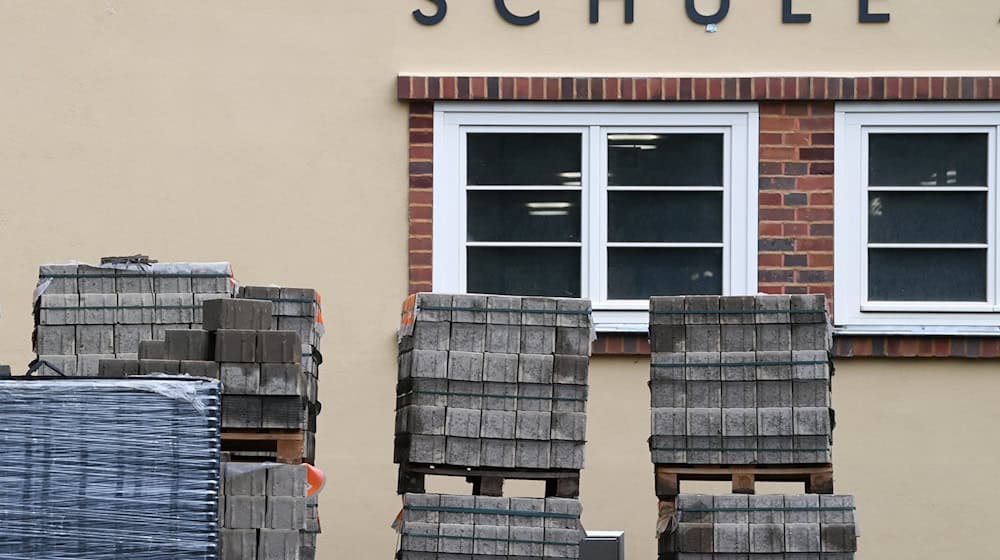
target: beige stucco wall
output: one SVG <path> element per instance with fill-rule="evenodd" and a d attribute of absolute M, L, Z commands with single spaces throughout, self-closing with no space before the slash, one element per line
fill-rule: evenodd
<path fill-rule="evenodd" d="M 855 1 L 797 0 L 797 9 L 814 11 L 813 25 L 780 26 L 778 0 L 735 2 L 730 17 L 714 35 L 686 21 L 679 2 L 637 1 L 637 23 L 621 25 L 620 2 L 603 1 L 604 22 L 591 28 L 584 0 L 510 0 L 512 10 L 544 9 L 542 23 L 530 29 L 516 29 L 499 20 L 488 1 L 453 0 L 445 24 L 421 29 L 408 12 L 429 2 L 221 0 L 6 0 L 0 7 L 0 361 L 23 367 L 30 357 L 30 295 L 39 262 L 143 251 L 162 260 L 231 260 L 241 281 L 315 286 L 323 292 L 328 331 L 323 372 L 319 462 L 332 478 L 323 500 L 322 558 L 389 558 L 396 546 L 388 525 L 398 508 L 391 452 L 394 361 L 393 332 L 406 286 L 406 109 L 394 99 L 394 75 L 407 72 L 604 74 L 753 73 L 996 73 L 1000 8 L 992 1 L 873 0 L 873 10 L 892 8 L 892 25 L 856 25 Z M 995 444 L 998 413 L 991 399 L 1000 389 L 993 363 L 895 361 L 842 363 L 834 396 L 840 413 L 836 449 L 839 489 L 860 495 L 864 558 L 986 558 L 989 530 L 1000 521 L 991 475 L 1000 465 Z M 587 526 L 628 530 L 629 558 L 652 558 L 655 503 L 644 441 L 647 431 L 646 360 L 595 359 L 588 468 L 583 482 Z"/>

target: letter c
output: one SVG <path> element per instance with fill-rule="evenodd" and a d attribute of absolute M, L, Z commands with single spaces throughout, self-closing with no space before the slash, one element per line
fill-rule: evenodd
<path fill-rule="evenodd" d="M 528 16 L 519 16 L 510 11 L 510 10 L 506 5 L 506 0 L 494 0 L 496 8 L 501 17 L 509 23 L 519 26 L 526 26 L 536 24 L 540 19 L 540 10 Z"/>

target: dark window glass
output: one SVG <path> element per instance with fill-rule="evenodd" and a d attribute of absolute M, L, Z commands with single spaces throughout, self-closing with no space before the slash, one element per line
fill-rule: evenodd
<path fill-rule="evenodd" d="M 988 174 L 988 135 L 983 133 L 910 133 L 904 134 L 869 134 L 869 185 L 876 186 L 986 186 Z"/>
<path fill-rule="evenodd" d="M 723 238 L 723 192 L 657 192 L 635 191 L 610 191 L 608 195 L 608 242 L 721 242 Z"/>
<path fill-rule="evenodd" d="M 503 242 L 530 241 L 579 242 L 581 235 L 581 193 L 577 191 L 468 191 L 467 229 L 469 241 L 484 241 Z"/>
<path fill-rule="evenodd" d="M 566 133 L 469 133 L 467 137 L 468 185 L 579 185 L 581 181 L 582 138 L 580 134 Z"/>
<path fill-rule="evenodd" d="M 469 247 L 467 255 L 467 292 L 476 293 L 562 297 L 580 297 L 581 285 L 581 267 L 580 248 Z"/>
<path fill-rule="evenodd" d="M 646 299 L 654 295 L 722 294 L 722 248 L 608 248 L 608 298 L 613 299 Z"/>
<path fill-rule="evenodd" d="M 869 300 L 874 301 L 950 301 L 981 302 L 986 301 L 987 251 L 978 249 L 964 250 L 922 249 L 870 249 L 869 254 Z"/>
<path fill-rule="evenodd" d="M 610 134 L 608 138 L 608 185 L 613 186 L 723 186 L 724 151 L 722 134 Z"/>
<path fill-rule="evenodd" d="M 932 193 L 910 192 L 871 192 L 869 196 L 869 241 L 875 243 L 985 243 L 987 239 L 987 192 L 940 192 Z"/>

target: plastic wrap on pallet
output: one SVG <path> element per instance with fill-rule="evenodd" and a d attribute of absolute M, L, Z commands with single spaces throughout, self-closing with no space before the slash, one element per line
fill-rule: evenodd
<path fill-rule="evenodd" d="M 137 560 L 214 560 L 218 559 L 219 439 L 219 382 L 201 379 L 157 377 L 108 380 L 20 378 L 0 382 L 0 560 L 108 560 L 126 558 Z"/>

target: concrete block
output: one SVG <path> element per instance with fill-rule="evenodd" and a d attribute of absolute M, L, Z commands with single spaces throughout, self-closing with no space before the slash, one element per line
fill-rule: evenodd
<path fill-rule="evenodd" d="M 266 527 L 270 529 L 289 530 L 301 530 L 305 524 L 305 501 L 303 497 L 280 496 L 267 495 Z"/>
<path fill-rule="evenodd" d="M 446 457 L 446 438 L 442 436 L 416 435 L 411 435 L 408 458 L 410 462 L 422 464 L 444 464 Z"/>
<path fill-rule="evenodd" d="M 553 365 L 553 381 L 558 384 L 587 385 L 589 381 L 589 357 L 558 354 L 554 356 Z"/>
<path fill-rule="evenodd" d="M 829 324 L 825 323 L 805 324 L 792 324 L 792 350 L 829 350 L 832 346 L 832 330 Z"/>
<path fill-rule="evenodd" d="M 786 381 L 757 381 L 757 401 L 759 407 L 770 408 L 778 408 L 791 407 L 793 402 L 792 395 L 792 380 Z"/>
<path fill-rule="evenodd" d="M 559 354 L 570 355 L 578 355 L 589 356 L 591 352 L 592 338 L 592 330 L 588 327 L 557 327 L 556 332 L 556 341 L 555 352 Z"/>
<path fill-rule="evenodd" d="M 80 325 L 76 327 L 76 354 L 114 354 L 114 325 Z"/>
<path fill-rule="evenodd" d="M 687 463 L 694 464 L 721 464 L 723 455 L 723 437 L 721 436 L 688 436 L 686 444 L 686 449 Z"/>
<path fill-rule="evenodd" d="M 512 497 L 510 500 L 510 509 L 512 513 L 509 517 L 509 525 L 526 528 L 544 528 L 544 518 L 532 513 L 541 513 L 545 511 L 545 499 L 540 498 L 518 497 Z"/>
<path fill-rule="evenodd" d="M 781 524 L 770 523 L 766 524 L 749 524 L 750 554 L 776 554 L 780 555 L 784 550 L 784 526 Z"/>
<path fill-rule="evenodd" d="M 139 359 L 140 375 L 150 375 L 159 373 L 170 374 L 180 374 L 180 360 L 152 359 Z"/>
<path fill-rule="evenodd" d="M 39 266 L 39 282 L 49 281 L 44 293 L 49 294 L 79 294 L 77 282 L 77 265 L 73 264 L 47 264 Z"/>
<path fill-rule="evenodd" d="M 401 540 L 401 550 L 415 552 L 430 552 L 435 553 L 438 551 L 439 537 L 439 529 L 438 524 L 413 522 L 411 523 L 406 523 Z"/>
<path fill-rule="evenodd" d="M 668 380 L 660 381 L 654 380 L 649 382 L 651 393 L 651 406 L 654 408 L 686 408 L 686 381 L 681 381 Z M 724 384 L 723 389 L 728 384 Z"/>
<path fill-rule="evenodd" d="M 687 381 L 685 387 L 685 392 L 686 406 L 690 408 L 696 408 L 707 409 L 712 408 L 721 409 L 722 389 L 723 382 L 717 381 Z"/>
<path fill-rule="evenodd" d="M 714 496 L 706 494 L 680 494 L 677 498 L 677 510 L 679 514 L 679 521 L 681 525 L 696 524 L 706 524 L 711 525 L 715 522 L 714 503 Z"/>
<path fill-rule="evenodd" d="M 165 265 L 156 264 L 152 265 L 153 286 L 154 292 L 161 293 L 192 293 L 192 285 L 191 281 L 192 269 L 191 264 L 177 263 L 172 263 L 167 270 Z"/>
<path fill-rule="evenodd" d="M 265 517 L 267 506 L 267 498 L 263 496 L 235 495 L 228 495 L 226 501 L 225 522 L 224 526 L 228 529 L 260 529 L 265 527 Z"/>
<path fill-rule="evenodd" d="M 260 531 L 259 538 L 259 546 L 257 556 L 257 560 L 299 560 L 299 532 L 290 530 L 274 530 L 266 529 Z"/>
<path fill-rule="evenodd" d="M 488 512 L 482 513 L 476 513 L 474 516 L 474 524 L 478 525 L 495 526 L 508 525 L 508 515 L 497 512 L 509 512 L 510 508 L 510 498 L 503 497 L 481 496 L 474 496 L 476 510 L 485 510 Z"/>
<path fill-rule="evenodd" d="M 78 277 L 77 281 L 79 294 L 111 294 L 115 293 L 115 270 L 111 268 L 95 267 L 87 265 L 78 265 L 77 273 Z"/>
<path fill-rule="evenodd" d="M 108 378 L 121 378 L 140 374 L 138 360 L 112 359 L 101 359 L 98 364 L 98 376 Z"/>
<path fill-rule="evenodd" d="M 182 360 L 179 367 L 181 373 L 197 377 L 216 379 L 220 379 L 220 366 L 218 362 L 210 361 L 200 361 Z"/>
<path fill-rule="evenodd" d="M 758 349 L 756 338 L 756 330 L 754 325 L 722 325 L 720 331 L 720 343 L 722 352 L 752 352 Z M 750 314 L 751 321 L 753 316 Z"/>
<path fill-rule="evenodd" d="M 256 360 L 262 363 L 290 363 L 301 364 L 302 358 L 301 353 L 302 343 L 297 332 L 291 331 L 257 331 Z"/>
<path fill-rule="evenodd" d="M 210 300 L 216 299 L 229 298 L 229 295 L 224 293 L 193 293 L 193 323 L 200 327 L 203 322 L 203 318 L 204 302 Z"/>
<path fill-rule="evenodd" d="M 720 323 L 724 325 L 752 325 L 755 321 L 756 299 L 752 296 L 727 296 L 720 298 Z"/>
<path fill-rule="evenodd" d="M 305 428 L 306 420 L 305 401 L 299 397 L 277 397 L 271 396 L 262 398 L 262 415 L 261 428 L 300 429 Z"/>
<path fill-rule="evenodd" d="M 650 298 L 650 325 L 685 325 L 685 320 L 684 312 L 686 296 L 654 296 Z"/>
<path fill-rule="evenodd" d="M 136 325 L 116 324 L 114 327 L 114 352 L 117 354 L 134 353 L 138 353 L 139 345 L 141 341 L 152 340 L 152 329 L 151 325 Z"/>
<path fill-rule="evenodd" d="M 691 325 L 720 324 L 720 296 L 688 296 L 685 300 L 685 323 Z"/>
<path fill-rule="evenodd" d="M 756 354 L 757 365 L 756 378 L 762 381 L 769 381 L 788 380 L 792 379 L 792 368 L 790 364 L 792 358 L 791 351 L 757 351 Z"/>
<path fill-rule="evenodd" d="M 757 409 L 753 408 L 723 408 L 722 413 L 723 417 L 722 434 L 728 437 L 753 437 L 757 435 Z"/>
<path fill-rule="evenodd" d="M 120 294 L 125 293 L 153 293 L 155 290 L 153 273 L 146 265 L 128 265 L 128 268 L 118 268 L 114 269 L 114 273 L 115 291 Z"/>
<path fill-rule="evenodd" d="M 654 464 L 673 463 L 681 464 L 690 462 L 687 459 L 687 438 L 684 436 L 660 436 L 652 435 L 649 440 L 652 461 Z"/>
<path fill-rule="evenodd" d="M 411 353 L 406 353 L 412 357 L 412 365 L 409 371 L 409 375 L 415 378 L 447 379 L 448 375 L 448 365 L 449 357 L 447 351 L 414 349 Z"/>
<path fill-rule="evenodd" d="M 687 331 L 684 325 L 650 325 L 649 330 L 649 338 L 652 352 L 663 352 L 676 353 L 685 352 L 686 348 L 686 343 Z"/>
<path fill-rule="evenodd" d="M 687 408 L 687 434 L 690 436 L 722 436 L 722 412 L 721 408 Z"/>
<path fill-rule="evenodd" d="M 403 519 L 404 523 L 440 523 L 439 514 L 436 510 L 440 508 L 441 497 L 437 494 L 423 494 L 409 493 L 404 496 L 404 502 Z M 422 508 L 433 508 L 433 510 Z"/>
<path fill-rule="evenodd" d="M 520 352 L 520 348 L 521 330 L 519 325 L 500 325 L 489 323 L 486 327 L 485 352 L 498 353 L 516 354 Z"/>
<path fill-rule="evenodd" d="M 852 524 L 823 524 L 821 527 L 821 549 L 823 553 L 852 553 L 857 551 L 857 538 L 856 525 Z"/>
<path fill-rule="evenodd" d="M 763 351 L 777 351 L 790 352 L 792 347 L 791 344 L 791 324 L 764 324 L 756 326 L 756 351 L 759 353 Z"/>
<path fill-rule="evenodd" d="M 98 376 L 99 372 L 99 361 L 104 360 L 116 359 L 113 353 L 107 354 L 77 354 L 77 370 L 76 374 L 80 376 Z"/>
<path fill-rule="evenodd" d="M 517 381 L 521 383 L 549 384 L 552 383 L 553 375 L 554 359 L 552 355 L 520 354 L 518 361 L 518 370 Z"/>
<path fill-rule="evenodd" d="M 316 324 L 314 317 L 294 317 L 280 316 L 275 318 L 277 319 L 277 326 L 276 330 L 283 331 L 293 331 L 299 334 L 300 339 L 304 345 L 310 344 L 319 338 L 315 332 Z"/>
<path fill-rule="evenodd" d="M 222 402 L 222 426 L 225 428 L 262 428 L 262 402 L 260 397 L 254 396 L 231 395 L 225 397 Z"/>
<path fill-rule="evenodd" d="M 588 395 L 588 387 L 576 385 L 554 385 L 552 388 L 553 392 L 552 409 L 555 412 L 585 412 Z"/>
<path fill-rule="evenodd" d="M 722 382 L 722 408 L 740 408 L 744 409 L 757 407 L 756 383 L 752 381 L 744 382 L 739 381 L 735 382 Z"/>
<path fill-rule="evenodd" d="M 38 375 L 45 376 L 77 376 L 77 371 L 78 359 L 76 355 L 39 355 L 38 359 L 44 363 L 38 371 Z"/>
<path fill-rule="evenodd" d="M 829 354 L 824 350 L 813 351 L 809 350 L 804 351 L 798 350 L 792 351 L 792 361 L 795 362 L 792 373 L 792 379 L 817 380 L 830 380 L 830 365 Z"/>
<path fill-rule="evenodd" d="M 757 462 L 760 464 L 786 464 L 794 462 L 794 456 L 792 436 L 762 436 L 758 438 L 758 445 Z"/>
<path fill-rule="evenodd" d="M 487 317 L 486 309 L 487 307 L 487 296 L 483 295 L 469 294 L 457 294 L 452 296 L 453 306 L 451 321 L 454 323 L 472 323 L 485 324 Z"/>
<path fill-rule="evenodd" d="M 584 468 L 584 444 L 580 442 L 562 441 L 550 441 L 550 468 L 557 469 L 573 469 L 580 470 Z"/>
<path fill-rule="evenodd" d="M 475 497 L 468 495 L 448 495 L 442 494 L 440 497 L 440 504 L 442 509 L 448 509 L 453 511 L 442 511 L 440 515 L 440 520 L 442 524 L 474 525 L 474 514 L 467 511 L 454 511 L 455 510 L 467 510 L 475 508 Z"/>
<path fill-rule="evenodd" d="M 550 438 L 552 414 L 548 412 L 540 412 L 520 410 L 516 412 L 516 424 L 515 435 L 518 440 L 525 440 L 548 441 Z"/>
<path fill-rule="evenodd" d="M 721 380 L 721 354 L 717 352 L 687 352 L 686 357 L 685 378 L 690 381 L 717 381 Z"/>
<path fill-rule="evenodd" d="M 470 558 L 473 551 L 474 535 L 475 527 L 472 525 L 448 524 L 444 523 L 439 526 L 439 536 L 441 537 L 438 544 L 438 550 L 441 555 L 465 555 L 466 558 Z"/>
<path fill-rule="evenodd" d="M 488 382 L 484 384 L 484 392 L 483 409 L 502 411 L 513 411 L 517 410 L 517 385 L 514 383 L 504 383 Z"/>
<path fill-rule="evenodd" d="M 557 300 L 550 298 L 540 298 L 526 297 L 522 299 L 522 325 L 556 327 L 556 313 L 552 312 L 558 308 Z"/>
<path fill-rule="evenodd" d="M 824 509 L 820 513 L 819 522 L 823 524 L 851 524 L 855 523 L 855 514 L 853 509 L 855 506 L 855 501 L 854 496 L 846 495 L 820 495 L 819 506 Z"/>
<path fill-rule="evenodd" d="M 521 321 L 521 297 L 510 296 L 491 295 L 487 297 L 487 323 L 495 325 L 520 325 Z"/>
<path fill-rule="evenodd" d="M 793 435 L 822 436 L 827 436 L 831 433 L 830 420 L 830 410 L 827 408 L 794 408 Z"/>
<path fill-rule="evenodd" d="M 222 362 L 220 365 L 220 378 L 222 385 L 222 390 L 224 394 L 240 395 L 254 395 L 259 394 L 260 388 L 261 373 L 259 364 L 249 363 L 234 363 Z"/>
<path fill-rule="evenodd" d="M 733 494 L 735 495 L 719 495 L 714 497 L 714 507 L 718 510 L 715 515 L 715 523 L 717 526 L 721 524 L 737 524 L 746 525 L 749 521 L 749 500 L 747 495 Z M 747 552 L 743 550 L 729 551 L 732 552 Z"/>
<path fill-rule="evenodd" d="M 263 395 L 292 396 L 303 394 L 304 376 L 301 364 L 268 363 L 260 364 L 260 378 L 259 393 Z"/>
<path fill-rule="evenodd" d="M 450 341 L 451 323 L 421 321 L 417 320 L 414 326 L 412 338 L 412 342 L 414 350 L 449 350 Z"/>
<path fill-rule="evenodd" d="M 555 354 L 555 347 L 556 331 L 555 327 L 535 326 L 524 325 L 521 329 L 521 335 L 520 352 L 526 354 Z"/>
<path fill-rule="evenodd" d="M 556 327 L 578 327 L 590 329 L 592 325 L 592 309 L 591 302 L 586 299 L 560 298 L 556 300 L 558 313 L 556 317 Z"/>
<path fill-rule="evenodd" d="M 650 375 L 652 380 L 685 380 L 686 357 L 686 353 L 666 353 L 652 352 L 650 360 Z"/>
<path fill-rule="evenodd" d="M 232 529 L 224 528 L 219 530 L 219 543 L 220 559 L 238 559 L 257 560 L 257 531 L 252 529 Z"/>
<path fill-rule="evenodd" d="M 473 554 L 480 555 L 506 558 L 508 553 L 509 528 L 506 526 L 493 526 L 476 524 L 474 529 L 475 539 L 473 542 Z"/>
<path fill-rule="evenodd" d="M 266 496 L 267 480 L 267 470 L 263 465 L 256 463 L 243 463 L 225 462 L 223 466 L 224 489 L 227 496 Z"/>
<path fill-rule="evenodd" d="M 517 411 L 550 412 L 553 410 L 553 386 L 550 384 L 534 384 L 522 383 L 518 385 Z"/>
<path fill-rule="evenodd" d="M 571 441 L 582 442 L 586 441 L 586 414 L 573 412 L 554 412 L 551 416 L 551 440 Z"/>
<path fill-rule="evenodd" d="M 761 408 L 757 409 L 758 421 L 758 435 L 763 436 L 789 436 L 793 435 L 793 408 Z"/>
<path fill-rule="evenodd" d="M 756 306 L 757 312 L 755 318 L 756 324 L 788 324 L 790 321 L 788 310 L 790 309 L 790 296 L 786 295 L 760 295 L 756 297 Z"/>
<path fill-rule="evenodd" d="M 484 409 L 481 416 L 480 437 L 492 439 L 514 439 L 515 435 L 515 427 L 516 413 L 512 411 L 494 410 Z"/>
<path fill-rule="evenodd" d="M 191 324 L 193 321 L 193 297 L 191 293 L 157 293 L 155 296 L 155 303 L 156 307 L 154 315 L 154 323 L 163 325 L 168 324 Z M 216 300 L 219 301 L 233 301 L 231 300 Z"/>
<path fill-rule="evenodd" d="M 39 307 L 39 317 L 40 325 L 75 325 L 80 322 L 80 296 L 76 294 L 44 294 L 40 296 Z"/>
<path fill-rule="evenodd" d="M 717 523 L 714 527 L 715 531 L 714 538 L 714 549 L 716 553 L 743 554 L 749 553 L 750 547 L 749 526 L 746 524 L 733 524 Z"/>
<path fill-rule="evenodd" d="M 453 350 L 448 352 L 448 360 L 447 375 L 448 379 L 458 381 L 480 382 L 483 381 L 484 362 L 484 354 L 480 352 L 470 352 Z"/>
<path fill-rule="evenodd" d="M 486 323 L 452 323 L 451 328 L 449 349 L 452 351 L 460 351 L 481 353 L 485 351 L 486 337 Z"/>
<path fill-rule="evenodd" d="M 122 324 L 149 325 L 156 321 L 156 302 L 154 294 L 150 293 L 124 293 L 118 295 L 118 308 L 116 311 L 116 322 Z"/>
<path fill-rule="evenodd" d="M 821 544 L 820 525 L 817 523 L 785 523 L 785 551 L 789 553 L 798 553 L 821 552 Z"/>
<path fill-rule="evenodd" d="M 544 537 L 544 529 L 540 527 L 530 527 L 519 525 L 512 525 L 508 528 L 510 532 L 509 553 L 510 558 L 542 558 L 544 553 L 543 547 Z"/>
<path fill-rule="evenodd" d="M 784 497 L 781 495 L 751 495 L 749 498 L 749 507 L 753 510 L 749 512 L 749 523 L 754 524 L 771 524 L 784 525 Z"/>
<path fill-rule="evenodd" d="M 710 554 L 714 552 L 715 543 L 714 534 L 714 525 L 706 523 L 681 523 L 677 528 L 675 535 L 675 542 L 678 549 L 685 551 L 699 553 Z"/>
<path fill-rule="evenodd" d="M 279 299 L 281 287 L 276 286 L 240 286 L 237 296 L 238 298 L 247 299 L 267 300 L 272 301 Z"/>
<path fill-rule="evenodd" d="M 482 439 L 480 460 L 481 466 L 489 467 L 515 468 L 515 443 L 513 439 Z"/>
<path fill-rule="evenodd" d="M 140 342 L 138 349 L 138 359 L 142 360 L 151 359 L 166 359 L 166 343 L 162 340 L 146 340 Z"/>
<path fill-rule="evenodd" d="M 688 352 L 704 352 L 721 353 L 721 331 L 719 325 L 698 325 L 686 325 L 686 332 L 685 350 Z"/>
<path fill-rule="evenodd" d="M 80 295 L 80 310 L 78 318 L 81 325 L 112 325 L 116 322 L 116 318 L 118 305 L 118 296 L 114 293 L 86 293 Z"/>
<path fill-rule="evenodd" d="M 446 413 L 446 418 L 445 435 L 466 438 L 475 438 L 480 436 L 481 420 L 482 411 L 478 409 L 466 409 L 454 408 L 448 407 Z"/>
<path fill-rule="evenodd" d="M 803 494 L 801 495 L 787 495 L 784 497 L 785 513 L 785 524 L 819 524 L 819 514 L 820 500 L 818 495 L 812 494 Z M 812 550 L 797 550 L 791 552 L 815 552 Z"/>
<path fill-rule="evenodd" d="M 482 409 L 483 405 L 484 383 L 478 382 L 458 381 L 448 380 L 448 391 L 447 404 L 448 408 Z"/>
<path fill-rule="evenodd" d="M 442 407 L 447 406 L 448 399 L 447 394 L 448 388 L 448 384 L 447 380 L 439 379 L 414 379 L 405 384 L 407 385 L 401 388 L 401 392 L 397 398 L 397 407 L 411 404 L 425 406 L 438 406 Z"/>
<path fill-rule="evenodd" d="M 446 437 L 446 446 L 445 463 L 449 465 L 458 466 L 462 466 L 477 467 L 481 465 L 481 440 L 477 437 L 472 438 L 450 437 Z"/>
<path fill-rule="evenodd" d="M 315 318 L 316 314 L 316 291 L 308 288 L 299 288 L 283 287 L 279 289 L 279 296 L 278 301 L 274 302 L 274 314 L 283 317 L 300 317 Z"/>
<path fill-rule="evenodd" d="M 452 296 L 448 294 L 416 293 L 415 309 L 417 310 L 417 318 L 422 321 L 431 322 L 451 322 L 452 318 Z"/>
<path fill-rule="evenodd" d="M 197 329 L 189 329 L 187 330 L 169 330 L 165 332 L 166 354 L 168 359 L 199 361 L 213 360 L 214 354 L 212 335 L 208 331 Z"/>
<path fill-rule="evenodd" d="M 271 330 L 272 323 L 273 305 L 271 301 L 262 300 L 222 298 L 206 300 L 203 304 L 203 329 L 210 331 L 216 331 L 221 329 L 230 330 Z"/>
<path fill-rule="evenodd" d="M 538 469 L 550 469 L 550 461 L 551 449 L 549 441 L 516 440 L 515 445 L 515 468 Z"/>
<path fill-rule="evenodd" d="M 232 292 L 231 283 L 231 277 L 215 273 L 211 274 L 202 272 L 195 270 L 192 277 L 191 282 L 192 292 L 196 294 L 219 293 L 228 295 Z"/>
<path fill-rule="evenodd" d="M 56 325 L 49 326 L 45 325 L 40 325 L 36 328 L 35 335 L 35 349 L 38 354 L 48 354 L 63 355 L 76 354 L 76 327 L 71 325 L 66 326 Z"/>
<path fill-rule="evenodd" d="M 790 300 L 790 321 L 793 323 L 803 324 L 816 323 L 826 323 L 827 319 L 827 312 L 825 295 L 821 294 L 803 294 L 799 295 L 791 295 Z"/>
<path fill-rule="evenodd" d="M 831 463 L 830 440 L 830 435 L 823 436 L 793 436 L 793 458 L 796 463 Z"/>
<path fill-rule="evenodd" d="M 517 381 L 518 363 L 518 354 L 487 353 L 483 355 L 483 368 L 482 379 L 487 382 L 513 383 Z"/>
<path fill-rule="evenodd" d="M 683 408 L 652 408 L 652 426 L 651 433 L 655 436 L 682 436 L 687 435 L 687 410 Z"/>

